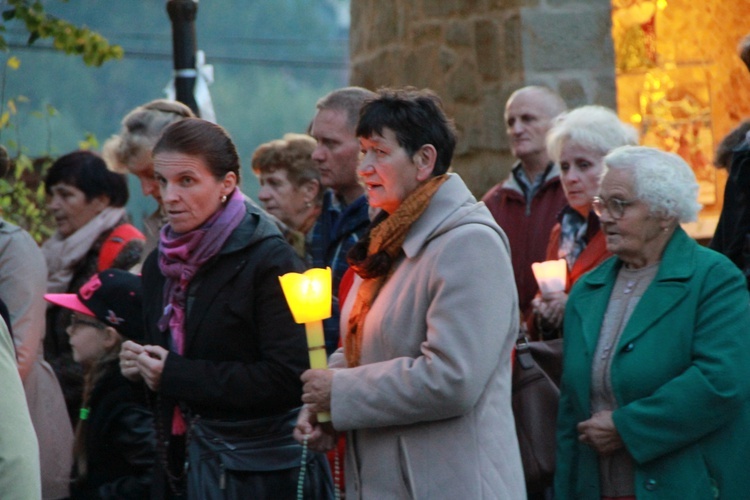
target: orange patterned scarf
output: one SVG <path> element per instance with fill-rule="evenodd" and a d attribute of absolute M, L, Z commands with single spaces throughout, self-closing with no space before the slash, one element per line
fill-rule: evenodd
<path fill-rule="evenodd" d="M 349 367 L 359 366 L 362 346 L 362 334 L 365 320 L 371 306 L 382 287 L 394 270 L 394 263 L 402 251 L 402 245 L 413 223 L 421 216 L 428 206 L 430 201 L 439 188 L 448 178 L 447 173 L 433 178 L 421 185 L 404 200 L 396 211 L 370 230 L 369 234 L 354 246 L 348 256 L 350 265 L 364 280 L 358 290 L 350 315 L 344 344 L 347 363 Z"/>

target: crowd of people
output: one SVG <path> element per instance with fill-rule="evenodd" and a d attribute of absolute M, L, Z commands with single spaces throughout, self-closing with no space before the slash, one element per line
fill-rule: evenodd
<path fill-rule="evenodd" d="M 750 444 L 750 304 L 742 248 L 731 231 L 744 220 L 744 212 L 724 215 L 711 250 L 696 243 L 680 226 L 698 217 L 698 185 L 690 167 L 677 155 L 638 145 L 638 133 L 609 109 L 589 104 L 569 111 L 563 99 L 548 87 L 528 86 L 511 93 L 503 115 L 515 163 L 508 179 L 477 200 L 451 166 L 458 136 L 437 95 L 426 88 L 337 89 L 319 100 L 306 134 L 291 133 L 257 147 L 250 164 L 260 183 L 259 205 L 240 191 L 241 161 L 231 137 L 221 126 L 198 118 L 183 104 L 158 99 L 130 111 L 101 154 L 78 150 L 57 158 L 43 180 L 57 231 L 39 247 L 23 229 L 0 221 L 0 365 L 3 381 L 0 416 L 0 498 L 89 499 L 93 498 L 526 499 L 742 498 L 750 488 L 750 477 L 743 470 Z M 532 340 L 563 339 L 563 368 L 557 422 L 555 484 L 531 484 L 525 480 L 511 403 L 513 352 L 520 330 Z M 294 321 L 278 277 L 313 267 L 332 268 L 333 313 L 323 326 L 328 369 L 310 369 L 304 327 Z M 128 222 L 126 173 L 134 174 L 159 207 L 140 230 Z M 716 162 L 731 169 L 727 192 L 740 190 L 747 126 L 721 143 Z M 562 258 L 568 273 L 562 291 L 541 294 L 530 264 Z"/>

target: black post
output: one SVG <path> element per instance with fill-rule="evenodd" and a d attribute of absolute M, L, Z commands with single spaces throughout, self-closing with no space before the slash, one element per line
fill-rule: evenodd
<path fill-rule="evenodd" d="M 189 107 L 199 116 L 198 107 L 194 97 L 194 88 L 197 74 L 195 68 L 197 46 L 195 24 L 198 6 L 198 0 L 167 0 L 166 4 L 168 13 L 172 24 L 173 38 L 173 54 L 175 74 L 175 82 L 176 100 L 185 104 Z"/>

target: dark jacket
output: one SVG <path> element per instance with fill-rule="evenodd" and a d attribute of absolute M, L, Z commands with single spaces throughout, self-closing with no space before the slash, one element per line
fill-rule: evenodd
<path fill-rule="evenodd" d="M 168 438 L 174 405 L 178 402 L 190 422 L 197 414 L 203 419 L 237 421 L 284 414 L 301 405 L 301 374 L 309 365 L 304 327 L 295 323 L 281 290 L 279 275 L 304 271 L 304 265 L 273 223 L 257 208 L 246 203 L 247 214 L 216 256 L 198 269 L 187 290 L 184 354 L 170 353 L 165 362 L 157 398 L 157 439 Z M 170 331 L 161 332 L 157 325 L 163 311 L 163 294 L 165 279 L 158 266 L 158 249 L 145 260 L 143 272 L 146 343 L 170 348 Z M 183 442 L 174 438 L 169 451 L 172 464 L 181 464 L 185 451 Z M 165 474 L 158 473 L 152 492 L 152 498 L 165 498 L 166 494 Z M 188 476 L 197 469 L 188 468 Z"/>
<path fill-rule="evenodd" d="M 118 360 L 109 363 L 103 376 L 96 384 L 89 399 L 89 414 L 85 424 L 85 449 L 88 471 L 85 477 L 76 481 L 79 472 L 74 464 L 71 499 L 90 499 L 143 498 L 147 496 L 155 457 L 155 443 L 152 413 L 145 407 L 143 395 L 121 375 Z"/>
<path fill-rule="evenodd" d="M 338 206 L 335 202 L 335 193 L 330 189 L 325 192 L 321 213 L 312 230 L 312 239 L 309 248 L 313 266 L 320 268 L 330 267 L 332 271 L 332 289 L 333 297 L 331 317 L 323 320 L 326 349 L 330 356 L 339 346 L 339 328 L 340 306 L 338 299 L 340 282 L 348 267 L 347 255 L 352 246 L 363 237 L 370 224 L 369 213 L 369 207 L 366 196 L 362 195 L 346 207 Z"/>
<path fill-rule="evenodd" d="M 189 285 L 186 315 L 184 354 L 169 353 L 161 378 L 160 395 L 164 400 L 179 401 L 192 412 L 206 418 L 237 420 L 280 414 L 300 405 L 301 389 L 300 375 L 309 365 L 303 325 L 295 324 L 282 292 L 278 278 L 285 273 L 304 271 L 304 265 L 276 228 L 258 209 L 246 204 L 247 214 L 216 256 L 199 270 Z M 160 332 L 156 324 L 162 315 L 165 278 L 158 268 L 158 249 L 148 257 L 143 267 L 144 309 L 146 324 L 146 343 L 169 348 L 170 332 Z"/>

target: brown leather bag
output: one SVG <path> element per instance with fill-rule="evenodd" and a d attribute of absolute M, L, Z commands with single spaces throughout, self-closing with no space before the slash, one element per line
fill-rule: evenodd
<path fill-rule="evenodd" d="M 513 369 L 512 384 L 512 405 L 528 493 L 540 492 L 552 485 L 555 466 L 555 444 L 556 422 L 559 398 L 559 388 L 562 369 L 562 339 L 543 341 L 528 341 L 524 327 L 517 338 Z"/>

